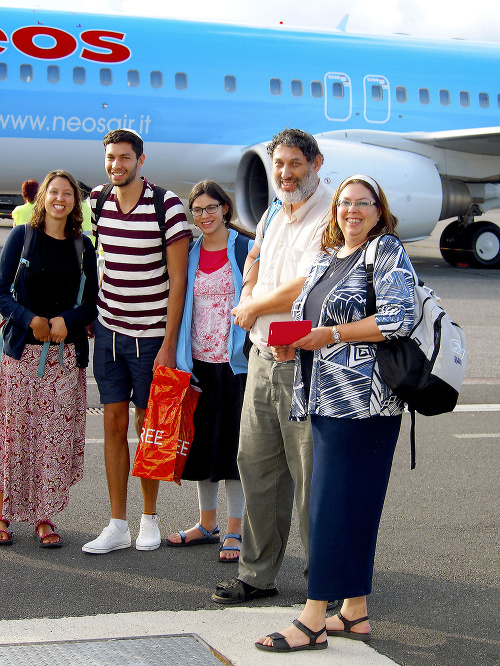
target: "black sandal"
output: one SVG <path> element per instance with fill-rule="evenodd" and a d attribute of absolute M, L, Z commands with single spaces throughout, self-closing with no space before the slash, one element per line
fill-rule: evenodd
<path fill-rule="evenodd" d="M 351 632 L 352 627 L 360 623 L 369 619 L 368 616 L 363 617 L 353 621 L 350 621 L 343 617 L 340 611 L 336 615 L 342 622 L 344 626 L 344 630 L 327 630 L 327 635 L 330 636 L 346 638 L 366 642 L 371 641 L 371 633 L 361 633 Z"/>
<path fill-rule="evenodd" d="M 317 644 L 317 638 L 326 631 L 326 626 L 318 631 L 312 631 L 310 629 L 297 619 L 294 619 L 292 623 L 302 632 L 310 638 L 309 643 L 295 647 L 291 647 L 284 636 L 278 632 L 273 633 L 266 636 L 273 640 L 273 645 L 264 645 L 258 642 L 254 645 L 259 649 L 267 651 L 282 652 L 292 652 L 306 650 L 316 650 L 325 649 L 329 646 L 327 640 Z"/>

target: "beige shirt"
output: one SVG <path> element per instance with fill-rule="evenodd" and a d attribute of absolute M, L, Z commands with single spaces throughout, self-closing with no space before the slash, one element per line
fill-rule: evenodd
<path fill-rule="evenodd" d="M 260 248 L 260 257 L 257 282 L 252 291 L 252 297 L 258 297 L 297 277 L 307 277 L 319 250 L 322 232 L 328 221 L 334 192 L 320 181 L 314 193 L 297 211 L 291 214 L 289 204 L 284 204 L 272 220 L 263 239 L 263 232 L 267 211 L 263 215 L 257 227 L 255 245 Z M 291 312 L 261 315 L 256 320 L 250 332 L 251 341 L 263 349 L 269 350 L 267 343 L 269 324 L 274 321 L 285 321 L 291 319 Z"/>

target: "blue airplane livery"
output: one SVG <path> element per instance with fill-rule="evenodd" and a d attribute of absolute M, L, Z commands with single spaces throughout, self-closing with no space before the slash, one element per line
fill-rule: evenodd
<path fill-rule="evenodd" d="M 254 226 L 272 199 L 271 166 L 265 147 L 273 135 L 287 127 L 297 127 L 314 134 L 326 159 L 319 176 L 334 189 L 350 173 L 368 173 L 382 185 L 400 222 L 400 235 L 405 242 L 428 237 L 439 220 L 452 219 L 440 237 L 441 254 L 448 263 L 500 268 L 500 227 L 484 219 L 486 212 L 500 206 L 500 77 L 500 45 L 455 40 L 427 41 L 403 35 L 383 37 L 345 33 L 343 20 L 337 31 L 326 32 L 253 27 L 194 21 L 6 9 L 0 9 L 0 200 L 10 202 L 26 178 L 41 179 L 50 169 L 65 168 L 89 188 L 105 180 L 102 139 L 107 130 L 128 127 L 144 136 L 146 159 L 143 174 L 185 198 L 193 184 L 206 177 L 216 180 L 233 194 L 241 223 Z"/>

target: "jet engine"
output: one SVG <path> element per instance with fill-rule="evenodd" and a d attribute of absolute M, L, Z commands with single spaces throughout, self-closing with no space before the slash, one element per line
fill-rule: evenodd
<path fill-rule="evenodd" d="M 321 180 L 334 189 L 347 177 L 355 173 L 362 173 L 372 176 L 380 184 L 388 199 L 391 210 L 399 220 L 398 231 L 403 241 L 413 241 L 422 239 L 430 235 L 438 220 L 459 216 L 443 232 L 447 247 L 441 241 L 441 251 L 445 260 L 453 265 L 460 263 L 460 259 L 479 266 L 495 266 L 500 264 L 500 228 L 490 223 L 480 222 L 462 225 L 461 220 L 466 220 L 473 206 L 473 201 L 466 183 L 442 177 L 433 161 L 427 157 L 411 152 L 367 144 L 323 138 L 317 142 L 324 157 L 324 163 L 319 173 Z M 235 200 L 240 221 L 249 228 L 254 228 L 274 197 L 271 175 L 271 161 L 267 153 L 267 143 L 260 143 L 248 148 L 243 152 L 237 171 L 235 186 Z M 471 250 L 472 241 L 478 252 Z M 480 259 L 481 250 L 486 258 Z M 483 236 L 481 229 L 488 235 Z"/>

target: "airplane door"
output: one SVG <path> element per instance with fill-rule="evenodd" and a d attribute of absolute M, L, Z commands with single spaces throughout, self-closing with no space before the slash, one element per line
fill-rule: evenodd
<path fill-rule="evenodd" d="M 390 88 L 388 80 L 384 76 L 378 75 L 366 75 L 363 80 L 364 94 L 364 117 L 367 122 L 376 123 L 384 123 L 388 121 L 390 116 Z"/>
<path fill-rule="evenodd" d="M 334 121 L 345 121 L 350 118 L 352 111 L 352 88 L 350 78 L 344 73 L 329 72 L 325 76 L 325 114 L 328 119 Z"/>

